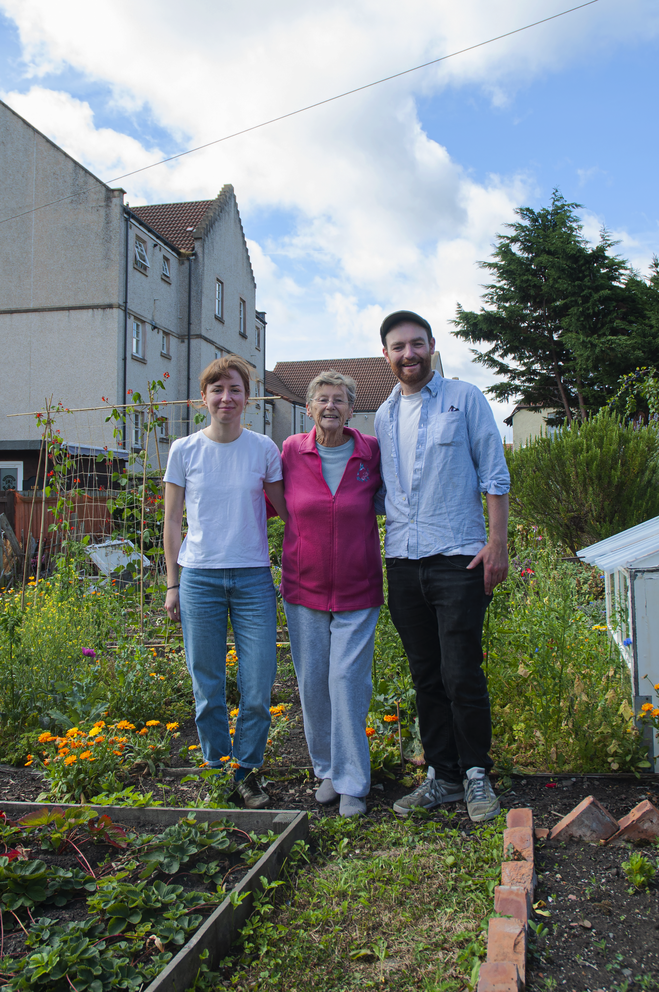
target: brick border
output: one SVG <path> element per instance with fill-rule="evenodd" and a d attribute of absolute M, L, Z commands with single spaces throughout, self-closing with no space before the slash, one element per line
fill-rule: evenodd
<path fill-rule="evenodd" d="M 528 920 L 532 910 L 534 892 L 537 881 L 534 865 L 534 829 L 533 812 L 531 808 L 511 809 L 507 814 L 507 825 L 503 836 L 504 858 L 512 851 L 519 860 L 503 860 L 501 868 L 501 884 L 496 887 L 494 893 L 494 909 L 503 915 L 489 919 L 486 961 L 481 965 L 478 984 L 478 992 L 519 992 L 524 989 L 526 980 L 526 955 L 528 932 Z"/>

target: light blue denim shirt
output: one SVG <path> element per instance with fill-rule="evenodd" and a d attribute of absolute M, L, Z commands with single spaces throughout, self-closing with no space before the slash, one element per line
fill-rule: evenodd
<path fill-rule="evenodd" d="M 502 495 L 508 492 L 510 482 L 502 442 L 489 402 L 477 387 L 464 381 L 444 379 L 436 371 L 429 383 L 422 388 L 423 399 L 419 422 L 410 499 L 400 486 L 397 443 L 397 422 L 400 403 L 400 385 L 396 386 L 376 414 L 375 429 L 381 451 L 381 471 L 385 487 L 386 530 L 385 553 L 388 557 L 417 559 L 437 554 L 476 554 L 487 542 L 481 492 Z"/>

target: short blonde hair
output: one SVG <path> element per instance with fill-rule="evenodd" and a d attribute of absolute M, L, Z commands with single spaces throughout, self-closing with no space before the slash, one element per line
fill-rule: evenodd
<path fill-rule="evenodd" d="M 320 373 L 309 384 L 306 395 L 306 402 L 309 406 L 314 398 L 318 387 L 322 385 L 339 386 L 345 387 L 348 399 L 349 406 L 353 409 L 356 399 L 356 393 L 357 389 L 355 380 L 336 371 L 331 369 Z"/>
<path fill-rule="evenodd" d="M 238 372 L 243 382 L 246 397 L 250 397 L 250 365 L 246 360 L 237 355 L 226 355 L 219 359 L 216 359 L 209 364 L 200 375 L 200 385 L 202 393 L 206 392 L 208 386 L 224 378 L 228 378 L 231 371 Z"/>

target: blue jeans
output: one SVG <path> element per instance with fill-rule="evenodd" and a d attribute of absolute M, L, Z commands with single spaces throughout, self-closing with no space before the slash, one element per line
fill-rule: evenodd
<path fill-rule="evenodd" d="M 210 767 L 222 767 L 221 758 L 229 755 L 244 768 L 255 768 L 261 765 L 271 723 L 270 708 L 271 689 L 276 675 L 276 596 L 269 568 L 199 569 L 183 567 L 180 579 L 180 607 L 187 666 L 192 679 L 196 708 L 196 724 L 204 758 Z M 238 658 L 238 684 L 240 703 L 233 744 L 230 735 L 225 693 L 227 616 L 231 619 Z"/>

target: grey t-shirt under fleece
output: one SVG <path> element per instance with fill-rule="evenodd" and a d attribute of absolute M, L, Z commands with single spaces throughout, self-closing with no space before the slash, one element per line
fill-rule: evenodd
<path fill-rule="evenodd" d="M 337 447 L 328 447 L 316 442 L 316 447 L 321 459 L 321 466 L 324 479 L 332 494 L 335 495 L 345 470 L 348 461 L 354 451 L 355 444 L 354 438 L 350 438 L 348 442 Z"/>

